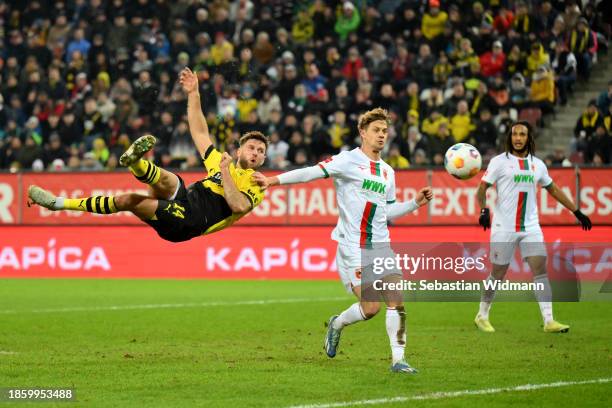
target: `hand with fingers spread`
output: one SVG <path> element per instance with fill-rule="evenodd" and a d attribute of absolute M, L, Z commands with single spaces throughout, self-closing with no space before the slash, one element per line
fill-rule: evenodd
<path fill-rule="evenodd" d="M 190 94 L 190 93 L 199 91 L 198 78 L 196 73 L 192 71 L 187 67 L 180 72 L 179 77 L 179 81 L 181 85 L 183 90 L 186 94 Z"/>

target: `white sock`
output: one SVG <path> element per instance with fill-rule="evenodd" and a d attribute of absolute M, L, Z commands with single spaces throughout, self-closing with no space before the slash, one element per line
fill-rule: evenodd
<path fill-rule="evenodd" d="M 356 323 L 360 321 L 366 320 L 359 303 L 354 303 L 348 308 L 339 315 L 337 319 L 334 320 L 333 325 L 334 329 L 341 329 L 346 326 Z"/>
<path fill-rule="evenodd" d="M 399 306 L 392 308 L 388 307 L 386 313 L 386 325 L 387 333 L 389 337 L 392 355 L 392 363 L 394 364 L 404 359 L 405 346 L 406 342 L 406 318 L 405 311 L 403 306 Z"/>
<path fill-rule="evenodd" d="M 544 287 L 543 290 L 534 290 L 535 297 L 539 304 L 539 305 L 543 320 L 545 324 L 553 320 L 552 299 L 552 292 L 549 280 L 546 274 L 542 274 L 534 277 L 534 282 L 537 284 L 541 283 Z"/>
<path fill-rule="evenodd" d="M 481 296 L 480 308 L 479 309 L 479 314 L 482 318 L 487 319 L 489 318 L 489 313 L 493 300 L 495 296 L 495 289 L 483 289 L 483 292 Z M 489 275 L 487 279 L 489 281 L 494 281 L 496 280 L 493 276 Z"/>
<path fill-rule="evenodd" d="M 56 197 L 56 200 L 53 207 L 57 210 L 60 210 L 64 208 L 64 197 Z"/>

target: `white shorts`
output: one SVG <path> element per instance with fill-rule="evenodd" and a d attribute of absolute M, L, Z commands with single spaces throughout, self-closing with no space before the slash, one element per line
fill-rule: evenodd
<path fill-rule="evenodd" d="M 362 249 L 358 246 L 344 244 L 338 243 L 336 258 L 336 263 L 339 276 L 348 293 L 353 293 L 353 288 L 362 286 L 364 282 L 370 281 L 370 284 L 375 279 L 381 278 L 390 274 L 402 274 L 401 270 L 386 270 L 380 274 L 374 275 L 369 268 L 362 280 L 362 276 L 363 268 L 371 267 L 374 258 L 379 257 L 385 258 L 388 257 L 395 258 L 395 254 L 389 245 L 385 244 L 379 246 L 372 249 Z"/>
<path fill-rule="evenodd" d="M 522 232 L 504 231 L 492 231 L 491 235 L 490 254 L 491 263 L 498 265 L 509 265 L 512 261 L 517 244 L 519 245 L 522 258 L 533 256 L 547 256 L 546 248 L 544 242 L 544 238 L 541 231 Z"/>

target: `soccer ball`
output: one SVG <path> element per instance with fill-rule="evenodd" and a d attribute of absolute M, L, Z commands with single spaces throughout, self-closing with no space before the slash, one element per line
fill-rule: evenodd
<path fill-rule="evenodd" d="M 444 159 L 444 164 L 447 171 L 450 174 L 454 177 L 462 180 L 466 180 L 476 175 L 480 171 L 482 163 L 482 159 L 478 150 L 472 145 L 465 143 L 457 143 L 449 148 L 445 154 Z"/>

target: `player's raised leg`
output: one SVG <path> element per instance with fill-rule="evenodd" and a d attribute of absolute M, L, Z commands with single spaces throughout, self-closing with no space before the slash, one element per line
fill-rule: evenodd
<path fill-rule="evenodd" d="M 178 177 L 174 174 L 157 166 L 149 161 L 142 159 L 142 156 L 152 149 L 156 142 L 156 138 L 152 135 L 144 135 L 133 142 L 120 158 L 120 164 L 129 168 L 132 173 L 139 181 L 149 185 L 152 192 L 153 197 L 163 199 L 172 199 L 178 190 L 179 182 Z"/>
<path fill-rule="evenodd" d="M 531 256 L 525 258 L 534 276 L 534 283 L 543 288 L 542 290 L 535 289 L 534 292 L 535 297 L 538 302 L 544 325 L 544 331 L 551 333 L 565 333 L 569 331 L 570 326 L 565 324 L 560 323 L 554 320 L 553 316 L 552 297 L 552 291 L 545 267 L 546 263 L 546 257 L 542 256 Z"/>
<path fill-rule="evenodd" d="M 79 198 L 72 198 L 58 197 L 46 190 L 34 185 L 30 185 L 28 189 L 28 196 L 32 203 L 36 204 L 53 211 L 62 210 L 80 211 L 101 214 L 110 214 L 122 211 L 130 211 L 143 220 L 149 220 L 154 219 L 158 203 L 157 199 L 134 193 L 130 193 L 113 196 L 98 196 Z"/>

